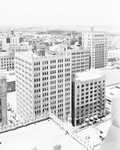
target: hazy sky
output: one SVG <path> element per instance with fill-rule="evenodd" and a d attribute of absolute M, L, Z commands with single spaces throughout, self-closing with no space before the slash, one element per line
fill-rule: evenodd
<path fill-rule="evenodd" d="M 0 26 L 7 25 L 73 25 L 82 26 L 92 25 L 113 26 L 120 26 L 120 0 L 1 0 L 0 3 Z"/>

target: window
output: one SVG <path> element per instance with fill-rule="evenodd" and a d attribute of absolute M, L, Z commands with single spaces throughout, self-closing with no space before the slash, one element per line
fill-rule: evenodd
<path fill-rule="evenodd" d="M 51 93 L 50 91 L 50 95 L 52 95 L 56 94 L 56 91 L 52 91 Z"/>
<path fill-rule="evenodd" d="M 50 84 L 56 84 L 56 80 L 52 81 L 50 81 Z"/>
<path fill-rule="evenodd" d="M 58 63 L 63 62 L 63 59 L 58 59 Z"/>
<path fill-rule="evenodd" d="M 52 76 L 50 76 L 50 79 L 55 79 L 56 77 L 56 75 Z"/>
<path fill-rule="evenodd" d="M 61 89 L 57 91 L 59 92 L 57 93 L 62 93 L 63 91 L 63 89 Z"/>
<path fill-rule="evenodd" d="M 59 68 L 63 67 L 63 64 L 58 64 L 58 68 Z"/>
<path fill-rule="evenodd" d="M 65 63 L 65 66 L 70 66 L 70 63 Z"/>
<path fill-rule="evenodd" d="M 58 72 L 59 73 L 63 72 L 63 69 L 59 69 Z"/>
<path fill-rule="evenodd" d="M 66 57 L 65 62 L 70 61 L 70 58 L 67 58 Z"/>
<path fill-rule="evenodd" d="M 58 78 L 62 78 L 63 76 L 63 74 L 59 74 L 58 77 Z"/>
<path fill-rule="evenodd" d="M 65 72 L 70 71 L 70 68 L 67 68 L 66 67 Z"/>
<path fill-rule="evenodd" d="M 56 60 L 50 60 L 51 65 L 52 63 L 56 63 Z"/>
<path fill-rule="evenodd" d="M 42 64 L 45 65 L 43 64 L 48 64 L 48 61 L 43 61 Z"/>
<path fill-rule="evenodd" d="M 65 76 L 66 77 L 70 77 L 70 73 L 66 73 Z"/>
<path fill-rule="evenodd" d="M 56 65 L 52 65 L 51 64 L 50 69 L 55 69 L 56 67 Z"/>
<path fill-rule="evenodd" d="M 51 72 L 50 70 L 50 74 L 56 74 L 56 70 L 52 70 Z"/>

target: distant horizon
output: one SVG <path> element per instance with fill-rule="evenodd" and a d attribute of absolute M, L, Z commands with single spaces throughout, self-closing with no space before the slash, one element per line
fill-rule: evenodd
<path fill-rule="evenodd" d="M 21 25 L 15 26 L 10 25 L 8 26 L 0 26 L 0 30 L 12 30 L 10 29 L 16 30 L 29 28 L 27 29 L 31 28 L 32 29 L 37 29 L 37 28 L 42 31 L 53 30 L 64 30 L 68 31 L 66 30 L 70 31 L 69 30 L 73 31 L 71 30 L 78 31 L 90 31 L 91 29 L 91 27 L 93 27 L 95 31 L 106 31 L 115 33 L 119 33 L 120 31 L 120 26 L 87 26 L 71 25 L 66 26 L 64 25 L 58 25 L 60 26 L 54 25 L 44 25 L 46 26 L 40 25 L 28 25 L 30 26 L 25 25 Z"/>
<path fill-rule="evenodd" d="M 120 1 L 118 0 L 67 0 L 5 0 L 0 2 L 0 27 L 15 26 L 15 27 L 22 26 L 40 26 L 45 27 L 45 26 L 49 27 L 55 26 L 53 27 L 59 26 L 57 27 L 62 26 L 66 27 L 71 26 L 101 26 L 120 26 L 120 21 L 119 17 L 120 11 L 119 7 L 120 5 Z"/>

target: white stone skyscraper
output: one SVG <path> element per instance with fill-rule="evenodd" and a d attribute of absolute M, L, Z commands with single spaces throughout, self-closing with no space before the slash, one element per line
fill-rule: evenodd
<path fill-rule="evenodd" d="M 62 52 L 58 54 L 54 55 L 48 53 L 43 50 L 41 50 L 36 54 L 32 52 L 26 52 L 16 53 L 15 56 L 16 81 L 17 105 L 17 110 L 20 117 L 24 119 L 28 119 L 44 113 L 47 111 L 47 112 L 52 111 L 55 115 L 64 120 L 66 120 L 68 116 L 71 112 L 71 56 L 69 52 Z"/>

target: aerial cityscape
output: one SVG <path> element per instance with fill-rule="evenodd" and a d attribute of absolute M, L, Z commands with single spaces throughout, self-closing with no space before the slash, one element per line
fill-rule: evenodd
<path fill-rule="evenodd" d="M 92 0 L 92 4 L 86 0 L 84 1 L 80 7 L 77 0 L 69 2 L 69 8 L 68 5 L 68 0 L 59 2 L 54 0 L 41 2 L 31 0 L 19 1 L 12 0 L 12 3 L 5 1 L 0 6 L 1 10 L 0 16 L 1 20 L 0 27 L 0 150 L 71 150 L 109 150 L 107 149 L 100 149 L 109 135 L 109 133 L 116 117 L 119 118 L 120 113 L 118 111 L 116 107 L 114 97 L 116 93 L 120 93 L 120 24 L 117 19 L 118 9 L 117 3 L 110 1 L 109 6 L 107 9 L 107 1 L 103 7 L 101 3 Z M 117 7 L 112 15 L 110 11 L 113 4 Z M 2 15 L 4 6 L 6 5 L 7 13 Z M 112 23 L 110 18 L 105 18 L 110 15 L 114 18 Z M 103 10 L 99 15 L 99 10 L 103 8 Z M 99 5 L 98 10 L 95 7 Z M 105 8 L 108 10 L 105 14 Z M 113 112 L 115 108 L 117 112 Z M 89 4 L 86 6 L 86 1 Z"/>

